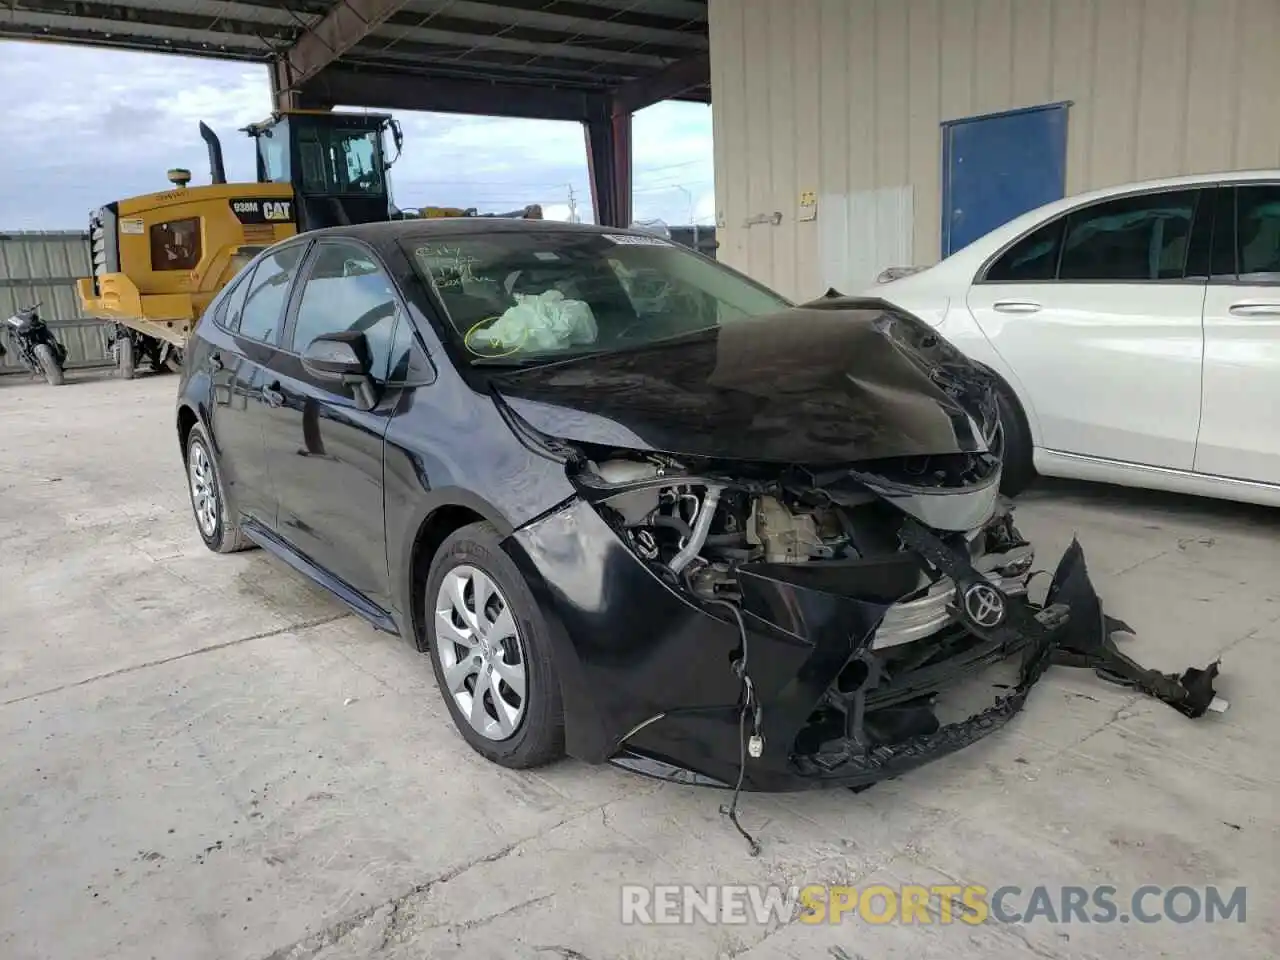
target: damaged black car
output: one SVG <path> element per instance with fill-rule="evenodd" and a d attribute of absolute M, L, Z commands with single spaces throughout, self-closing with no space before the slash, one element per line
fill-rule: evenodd
<path fill-rule="evenodd" d="M 320 584 L 380 629 L 399 634 L 427 655 L 459 733 L 488 760 L 529 768 L 567 754 L 681 782 L 756 790 L 868 785 L 965 746 L 993 731 L 1017 711 L 1050 663 L 1070 663 L 1154 694 L 1192 717 L 1211 707 L 1216 665 L 1172 676 L 1145 670 L 1120 654 L 1075 544 L 1037 601 L 1028 593 L 1035 558 L 1001 493 L 1001 429 L 993 374 L 967 360 L 923 322 L 884 302 L 831 296 L 798 306 L 716 262 L 649 233 L 566 224 L 469 218 L 342 227 L 305 234 L 264 250 L 211 303 L 194 332 L 181 379 L 176 425 L 198 532 L 214 552 L 261 546 Z M 986 703 L 955 717 L 940 709 L 949 689 L 1001 663 L 1011 674 Z"/>

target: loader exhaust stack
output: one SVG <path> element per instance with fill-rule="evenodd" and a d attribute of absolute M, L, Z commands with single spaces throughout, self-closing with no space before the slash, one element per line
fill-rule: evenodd
<path fill-rule="evenodd" d="M 203 122 L 199 123 L 200 134 L 207 146 L 210 166 L 211 184 L 222 184 L 226 183 L 225 169 L 220 141 L 215 132 Z"/>

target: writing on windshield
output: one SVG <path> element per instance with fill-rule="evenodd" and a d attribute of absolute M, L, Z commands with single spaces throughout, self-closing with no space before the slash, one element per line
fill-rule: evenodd
<path fill-rule="evenodd" d="M 492 283 L 490 279 L 477 272 L 477 266 L 482 266 L 480 258 L 457 245 L 444 244 L 436 245 L 425 244 L 414 250 L 415 260 L 433 279 L 438 289 L 462 288 L 467 285 Z"/>

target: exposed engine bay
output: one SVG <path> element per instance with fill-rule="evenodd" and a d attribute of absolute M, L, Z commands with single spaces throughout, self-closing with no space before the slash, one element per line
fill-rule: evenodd
<path fill-rule="evenodd" d="M 861 469 L 816 473 L 792 469 L 776 479 L 763 479 L 770 471 L 761 468 L 761 479 L 727 479 L 707 473 L 692 476 L 681 463 L 666 458 L 616 458 L 587 464 L 591 476 L 610 488 L 625 488 L 599 501 L 609 519 L 638 555 L 703 599 L 742 599 L 735 571 L 744 564 L 804 564 L 816 562 L 866 560 L 900 552 L 897 532 L 904 513 L 893 504 L 893 486 L 904 492 L 901 505 L 909 514 L 915 501 L 932 489 L 958 491 L 946 502 L 921 511 L 955 543 L 977 559 L 1018 547 L 1023 549 L 987 570 L 1016 577 L 1029 571 L 1032 556 L 1030 546 L 1020 541 L 998 505 L 996 464 L 988 455 L 959 454 L 946 457 L 917 458 L 888 465 L 859 465 Z M 968 526 L 975 515 L 981 517 L 979 524 Z"/>

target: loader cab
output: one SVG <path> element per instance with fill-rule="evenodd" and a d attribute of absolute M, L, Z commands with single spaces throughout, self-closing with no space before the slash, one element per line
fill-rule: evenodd
<path fill-rule="evenodd" d="M 294 190 L 297 226 L 300 232 L 324 227 L 390 220 L 391 211 L 387 171 L 399 155 L 402 139 L 398 124 L 389 116 L 381 114 L 347 114 L 324 111 L 292 111 L 273 114 L 269 120 L 243 128 L 256 141 L 257 179 L 260 183 L 290 184 Z M 396 156 L 386 159 L 383 130 L 391 130 Z"/>

